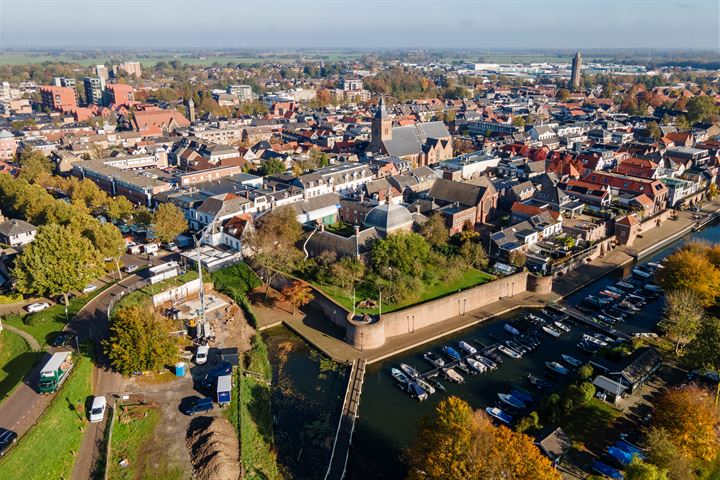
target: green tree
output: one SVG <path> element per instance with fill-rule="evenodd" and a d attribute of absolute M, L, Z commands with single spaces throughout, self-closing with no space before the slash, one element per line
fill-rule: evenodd
<path fill-rule="evenodd" d="M 263 270 L 262 277 L 266 286 L 266 294 L 273 279 L 281 272 L 290 272 L 303 256 L 296 245 L 302 234 L 302 229 L 297 220 L 295 211 L 290 206 L 283 206 L 272 210 L 259 218 L 256 223 L 256 228 L 248 237 L 248 246 L 251 251 L 252 262 Z"/>
<path fill-rule="evenodd" d="M 183 213 L 178 207 L 171 203 L 161 203 L 156 210 L 153 216 L 153 223 L 156 236 L 163 242 L 171 242 L 179 235 L 188 229 L 188 223 Z"/>
<path fill-rule="evenodd" d="M 512 125 L 519 127 L 525 127 L 526 123 L 525 117 L 521 116 L 515 116 L 512 120 Z"/>
<path fill-rule="evenodd" d="M 121 233 L 117 227 L 110 223 L 101 223 L 96 221 L 92 223 L 90 228 L 86 229 L 83 233 L 92 243 L 105 259 L 111 259 L 115 264 L 117 270 L 118 278 L 122 278 L 120 267 L 120 259 L 125 250 L 125 241 Z"/>
<path fill-rule="evenodd" d="M 376 274 L 386 278 L 390 278 L 397 274 L 414 275 L 425 270 L 425 265 L 430 253 L 430 248 L 427 241 L 421 235 L 411 232 L 403 232 L 391 235 L 387 238 L 374 243 L 371 248 L 371 261 Z"/>
<path fill-rule="evenodd" d="M 576 385 L 571 385 L 568 389 L 567 397 L 571 400 L 573 405 L 577 407 L 584 405 L 594 397 L 596 389 L 594 385 L 588 381 L 584 381 Z"/>
<path fill-rule="evenodd" d="M 109 218 L 116 221 L 129 219 L 132 215 L 133 207 L 132 203 L 124 196 L 117 196 L 109 199 L 106 208 L 106 212 Z"/>
<path fill-rule="evenodd" d="M 562 88 L 557 90 L 556 95 L 556 99 L 561 102 L 567 102 L 570 98 L 570 94 L 569 90 L 565 88 Z"/>
<path fill-rule="evenodd" d="M 430 246 L 437 248 L 447 243 L 449 238 L 449 233 L 445 223 L 444 219 L 440 213 L 434 212 L 420 228 L 420 232 Z"/>
<path fill-rule="evenodd" d="M 625 468 L 625 480 L 667 480 L 668 478 L 666 471 L 650 463 L 644 462 L 635 457 L 632 462 Z"/>
<path fill-rule="evenodd" d="M 659 325 L 665 334 L 670 337 L 675 339 L 675 354 L 679 354 L 681 345 L 690 341 L 694 338 L 700 327 L 705 314 L 700 298 L 694 291 L 686 289 L 667 290 L 666 296 L 666 304 L 664 316 Z"/>
<path fill-rule="evenodd" d="M 483 269 L 487 267 L 489 262 L 486 252 L 480 243 L 470 240 L 468 240 L 462 244 L 459 251 L 460 255 L 468 267 L 479 269 Z"/>
<path fill-rule="evenodd" d="M 525 253 L 519 250 L 516 250 L 511 252 L 508 259 L 511 265 L 518 267 L 523 267 L 527 260 Z"/>
<path fill-rule="evenodd" d="M 689 100 L 687 107 L 687 118 L 690 123 L 711 121 L 718 114 L 718 109 L 713 98 L 707 95 L 699 95 L 701 96 L 696 96 Z"/>
<path fill-rule="evenodd" d="M 101 209 L 105 209 L 109 201 L 108 195 L 103 191 L 92 181 L 88 179 L 83 179 L 78 182 L 74 182 L 69 193 L 71 200 L 74 205 L 80 205 L 89 212 L 94 213 L 100 213 Z"/>
<path fill-rule="evenodd" d="M 286 169 L 284 162 L 279 159 L 275 158 L 271 158 L 263 163 L 261 168 L 263 175 L 275 175 L 283 173 Z"/>
<path fill-rule="evenodd" d="M 526 432 L 530 430 L 538 430 L 542 429 L 542 424 L 541 426 L 539 416 L 536 411 L 532 411 L 526 416 L 521 419 L 518 423 L 516 427 L 516 431 L 520 433 Z"/>
<path fill-rule="evenodd" d="M 649 136 L 654 140 L 658 140 L 662 137 L 662 133 L 659 126 L 657 122 L 653 121 L 647 124 L 647 128 Z"/>
<path fill-rule="evenodd" d="M 145 228 L 149 227 L 153 221 L 153 214 L 144 206 L 140 206 L 133 210 L 132 215 L 132 220 L 135 225 Z"/>
<path fill-rule="evenodd" d="M 330 274 L 333 282 L 345 290 L 351 290 L 363 277 L 365 273 L 365 265 L 359 259 L 348 257 L 342 257 L 339 262 L 334 262 L 330 267 Z"/>
<path fill-rule="evenodd" d="M 73 229 L 55 224 L 49 224 L 39 229 L 36 239 L 25 247 L 17 259 L 13 272 L 18 290 L 23 293 L 45 295 L 64 295 L 66 306 L 68 293 L 81 290 L 103 273 L 102 256 L 89 240 Z"/>
<path fill-rule="evenodd" d="M 18 164 L 21 170 L 19 177 L 25 180 L 33 181 L 43 174 L 48 174 L 52 172 L 52 162 L 44 155 L 41 152 L 30 149 L 26 149 L 21 152 L 18 158 Z"/>
<path fill-rule="evenodd" d="M 686 356 L 688 362 L 695 367 L 720 374 L 720 319 L 714 317 L 706 318 L 702 324 L 694 339 L 688 344 Z M 717 405 L 720 398 L 720 381 L 717 382 L 715 396 L 715 404 Z"/>
<path fill-rule="evenodd" d="M 587 380 L 591 378 L 593 374 L 593 367 L 589 364 L 585 364 L 578 368 L 578 369 L 577 373 L 579 378 L 583 380 Z"/>
<path fill-rule="evenodd" d="M 112 320 L 110 327 L 110 337 L 103 342 L 104 349 L 113 367 L 124 375 L 129 375 L 135 372 L 152 371 L 157 371 L 174 362 L 178 351 L 178 343 L 176 337 L 171 336 L 171 326 L 169 322 L 154 311 L 150 311 L 140 306 L 130 306 L 119 310 Z"/>
<path fill-rule="evenodd" d="M 667 471 L 670 480 L 687 480 L 695 477 L 691 460 L 681 454 L 671 434 L 663 428 L 650 427 L 647 432 L 645 438 L 645 444 L 647 448 L 647 460 L 651 463 Z"/>

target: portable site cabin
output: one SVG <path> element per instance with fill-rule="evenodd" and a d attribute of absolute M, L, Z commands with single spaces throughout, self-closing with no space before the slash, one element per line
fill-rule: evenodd
<path fill-rule="evenodd" d="M 224 375 L 217 378 L 217 403 L 221 406 L 231 403 L 232 375 Z"/>

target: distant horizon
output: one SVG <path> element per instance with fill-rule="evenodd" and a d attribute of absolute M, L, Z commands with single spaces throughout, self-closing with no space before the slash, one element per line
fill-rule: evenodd
<path fill-rule="evenodd" d="M 265 49 L 290 48 L 431 49 L 486 49 L 509 48 L 578 49 L 643 48 L 720 51 L 720 3 L 716 0 L 681 0 L 672 2 L 644 0 L 445 0 L 365 0 L 361 2 L 344 0 L 249 0 L 238 2 L 227 0 L 125 0 L 121 3 L 91 0 L 3 0 L 0 4 L 0 48 L 30 49 L 35 48 L 166 48 Z"/>

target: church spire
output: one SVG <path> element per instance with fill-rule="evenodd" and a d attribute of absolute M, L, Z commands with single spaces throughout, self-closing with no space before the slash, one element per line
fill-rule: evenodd
<path fill-rule="evenodd" d="M 378 109 L 375 115 L 375 118 L 378 119 L 385 120 L 389 118 L 389 113 L 388 115 L 387 111 L 385 107 L 384 96 L 382 94 L 380 100 L 378 104 Z"/>

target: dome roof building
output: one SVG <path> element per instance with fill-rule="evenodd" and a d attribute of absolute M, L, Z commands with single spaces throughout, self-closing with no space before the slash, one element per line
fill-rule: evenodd
<path fill-rule="evenodd" d="M 364 226 L 368 228 L 374 227 L 382 236 L 386 236 L 397 231 L 411 231 L 413 224 L 413 217 L 409 210 L 401 205 L 385 203 L 374 208 L 366 215 L 364 222 Z"/>

